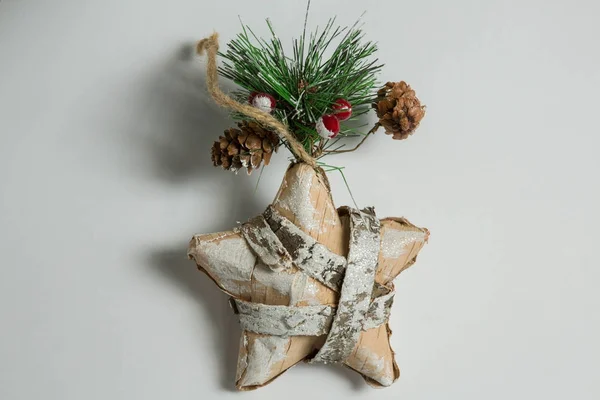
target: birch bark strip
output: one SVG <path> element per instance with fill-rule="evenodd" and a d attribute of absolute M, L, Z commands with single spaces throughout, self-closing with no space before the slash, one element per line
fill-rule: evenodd
<path fill-rule="evenodd" d="M 348 209 L 350 217 L 350 239 L 348 261 L 337 312 L 325 343 L 312 361 L 326 363 L 344 362 L 356 347 L 371 300 L 380 245 L 380 224 L 372 208 L 368 208 L 362 211 Z"/>
<path fill-rule="evenodd" d="M 241 233 L 247 241 L 249 246 L 256 255 L 263 263 L 274 271 L 280 271 L 288 269 L 292 267 L 292 261 L 289 254 L 279 239 L 273 232 L 263 216 L 259 215 L 251 219 L 246 223 L 241 226 Z"/>
<path fill-rule="evenodd" d="M 290 255 L 295 265 L 309 275 L 331 289 L 339 292 L 342 285 L 344 275 L 347 262 L 343 256 L 336 254 L 304 232 L 289 220 L 277 212 L 273 207 L 269 207 L 264 215 L 266 220 L 277 237 Z"/>
<path fill-rule="evenodd" d="M 333 319 L 335 309 L 333 307 L 324 305 L 320 306 L 304 306 L 300 307 L 290 306 L 278 306 L 242 301 L 236 299 L 235 301 L 243 329 L 257 333 L 278 336 L 320 336 L 328 333 Z"/>

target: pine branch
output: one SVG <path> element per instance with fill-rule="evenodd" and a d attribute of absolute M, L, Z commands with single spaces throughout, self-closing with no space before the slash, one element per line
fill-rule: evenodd
<path fill-rule="evenodd" d="M 307 36 L 306 25 L 300 38 L 293 40 L 291 56 L 287 56 L 271 22 L 267 19 L 267 25 L 271 36 L 267 39 L 260 38 L 249 27 L 242 24 L 242 31 L 228 44 L 225 52 L 219 54 L 226 60 L 219 69 L 221 75 L 230 79 L 243 88 L 234 94 L 238 99 L 246 101 L 252 91 L 268 93 L 276 97 L 277 105 L 274 114 L 277 118 L 286 123 L 308 152 L 312 154 L 323 151 L 324 141 L 315 130 L 315 123 L 323 115 L 332 112 L 331 106 L 339 97 L 348 100 L 353 106 L 353 120 L 368 111 L 376 95 L 377 81 L 376 76 L 382 67 L 372 57 L 377 49 L 376 44 L 365 40 L 363 32 L 355 25 L 350 28 L 336 26 L 335 19 L 330 19 L 324 28 L 316 31 Z M 245 119 L 243 115 L 235 115 L 235 119 Z M 331 56 L 325 57 L 329 51 Z"/>

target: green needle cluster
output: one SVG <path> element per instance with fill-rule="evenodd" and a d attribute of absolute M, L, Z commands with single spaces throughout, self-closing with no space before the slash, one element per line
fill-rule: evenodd
<path fill-rule="evenodd" d="M 350 102 L 353 108 L 353 116 L 348 123 L 368 111 L 375 98 L 378 84 L 377 75 L 382 67 L 373 56 L 377 49 L 375 43 L 365 40 L 363 31 L 356 24 L 350 28 L 337 26 L 334 18 L 329 20 L 324 28 L 307 34 L 306 23 L 300 38 L 294 39 L 291 52 L 286 54 L 282 42 L 277 36 L 271 22 L 267 20 L 270 36 L 267 40 L 257 36 L 248 26 L 242 25 L 242 32 L 229 42 L 225 51 L 219 54 L 224 58 L 224 63 L 219 69 L 219 73 L 242 87 L 234 95 L 241 101 L 247 101 L 251 92 L 267 93 L 275 97 L 277 103 L 273 115 L 285 123 L 310 154 L 321 153 L 326 142 L 316 133 L 315 124 L 321 116 L 334 112 L 331 108 L 337 99 L 342 98 Z M 342 125 L 341 137 L 356 133 Z M 238 119 L 248 118 L 241 115 L 234 115 Z"/>

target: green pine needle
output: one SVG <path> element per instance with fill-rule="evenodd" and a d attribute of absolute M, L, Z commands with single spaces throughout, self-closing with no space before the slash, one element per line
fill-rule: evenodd
<path fill-rule="evenodd" d="M 318 164 L 322 167 L 325 172 L 338 171 L 341 175 L 345 185 L 353 202 L 353 203 L 357 210 L 360 209 L 354 197 L 350 187 L 343 171 L 344 167 L 334 166 L 319 162 Z"/>

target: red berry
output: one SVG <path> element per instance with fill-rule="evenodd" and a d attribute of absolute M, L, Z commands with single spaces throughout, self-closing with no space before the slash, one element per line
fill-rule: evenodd
<path fill-rule="evenodd" d="M 317 121 L 316 126 L 317 133 L 323 138 L 326 139 L 334 138 L 339 133 L 340 129 L 340 124 L 338 119 L 333 115 L 324 115 Z"/>
<path fill-rule="evenodd" d="M 340 98 L 335 101 L 332 107 L 333 108 L 335 117 L 340 121 L 344 121 L 350 118 L 352 114 L 352 107 L 350 103 L 346 100 Z"/>

